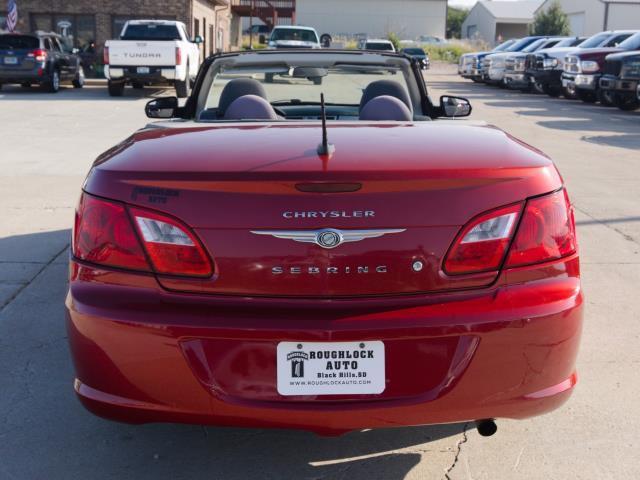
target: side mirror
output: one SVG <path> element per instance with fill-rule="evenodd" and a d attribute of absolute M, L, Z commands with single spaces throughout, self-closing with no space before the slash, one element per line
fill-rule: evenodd
<path fill-rule="evenodd" d="M 199 35 L 198 35 L 194 37 L 193 42 L 193 43 L 198 44 L 202 44 L 203 42 L 203 38 Z"/>
<path fill-rule="evenodd" d="M 172 118 L 178 106 L 178 101 L 177 97 L 161 97 L 148 102 L 145 107 L 145 112 L 147 117 L 157 119 L 165 119 Z"/>
<path fill-rule="evenodd" d="M 266 36 L 264 35 L 260 35 L 259 38 L 259 43 L 262 45 L 266 44 Z"/>
<path fill-rule="evenodd" d="M 468 99 L 450 96 L 442 96 L 440 99 L 440 107 L 442 116 L 450 118 L 465 117 L 470 116 L 472 109 L 471 105 Z"/>

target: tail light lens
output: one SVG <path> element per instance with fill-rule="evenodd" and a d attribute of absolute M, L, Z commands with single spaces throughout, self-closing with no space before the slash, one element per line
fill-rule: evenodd
<path fill-rule="evenodd" d="M 575 253 L 577 246 L 574 215 L 566 190 L 562 190 L 552 194 L 536 198 L 528 201 L 519 227 L 506 263 L 506 267 L 513 267 L 533 264 L 561 258 Z"/>
<path fill-rule="evenodd" d="M 464 228 L 455 241 L 446 258 L 444 265 L 445 272 L 452 275 L 467 274 L 498 270 L 503 261 L 510 242 L 522 208 L 522 204 L 517 204 L 486 213 L 473 220 Z"/>
<path fill-rule="evenodd" d="M 180 48 L 178 47 L 176 47 L 175 52 L 175 61 L 176 65 L 181 65 L 182 63 L 182 53 Z"/>
<path fill-rule="evenodd" d="M 187 226 L 170 217 L 138 208 L 127 208 L 122 203 L 107 201 L 83 193 L 77 212 L 73 238 L 73 255 L 82 260 L 101 265 L 169 275 L 201 277 L 210 277 L 213 272 L 212 264 L 200 242 Z"/>
<path fill-rule="evenodd" d="M 47 55 L 47 51 L 42 49 L 37 49 L 27 54 L 28 57 L 33 58 L 38 62 L 42 62 L 46 61 Z"/>
<path fill-rule="evenodd" d="M 444 270 L 447 274 L 454 275 L 478 273 L 499 270 L 503 263 L 508 268 L 535 264 L 555 260 L 575 253 L 577 249 L 574 215 L 566 190 L 563 190 L 527 201 L 520 221 L 518 222 L 522 208 L 522 204 L 513 205 L 486 213 L 471 221 L 458 236 L 446 257 L 444 264 Z"/>
<path fill-rule="evenodd" d="M 212 276 L 213 271 L 212 266 L 204 249 L 190 229 L 177 220 L 157 213 L 135 208 L 130 209 L 144 245 L 155 271 L 162 274 L 204 277 Z"/>
<path fill-rule="evenodd" d="M 109 47 L 104 47 L 103 52 L 103 63 L 104 65 L 108 65 L 110 64 L 109 53 Z"/>
<path fill-rule="evenodd" d="M 96 264 L 142 271 L 151 271 L 128 214 L 123 204 L 107 201 L 83 194 L 77 212 L 73 240 L 73 253 L 77 258 Z"/>

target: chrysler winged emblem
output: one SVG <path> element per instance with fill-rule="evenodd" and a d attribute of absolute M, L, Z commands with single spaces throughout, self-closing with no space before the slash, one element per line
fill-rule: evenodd
<path fill-rule="evenodd" d="M 344 243 L 353 242 L 357 242 L 366 239 L 380 237 L 389 234 L 402 233 L 407 229 L 379 229 L 357 230 L 341 230 L 328 228 L 317 230 L 301 230 L 297 231 L 287 230 L 259 231 L 251 231 L 252 234 L 272 236 L 276 238 L 292 240 L 297 242 L 308 243 L 314 243 L 325 249 L 332 249 Z"/>

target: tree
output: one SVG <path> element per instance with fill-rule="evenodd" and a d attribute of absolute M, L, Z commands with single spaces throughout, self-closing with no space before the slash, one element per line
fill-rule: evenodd
<path fill-rule="evenodd" d="M 534 35 L 563 35 L 567 36 L 571 33 L 568 16 L 563 11 L 558 0 L 554 0 L 548 9 L 539 11 L 536 15 L 530 32 Z"/>
<path fill-rule="evenodd" d="M 446 32 L 447 38 L 461 38 L 461 33 L 462 25 L 469 13 L 469 9 L 458 8 L 449 6 L 447 12 L 447 25 Z"/>

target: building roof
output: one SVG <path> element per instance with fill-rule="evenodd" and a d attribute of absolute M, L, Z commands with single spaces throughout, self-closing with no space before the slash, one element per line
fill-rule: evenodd
<path fill-rule="evenodd" d="M 533 0 L 505 1 L 480 0 L 478 4 L 486 8 L 493 17 L 500 22 L 509 21 L 515 21 L 519 20 L 528 22 L 533 20 L 536 12 L 544 2 L 544 0 Z"/>

